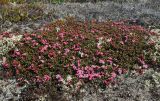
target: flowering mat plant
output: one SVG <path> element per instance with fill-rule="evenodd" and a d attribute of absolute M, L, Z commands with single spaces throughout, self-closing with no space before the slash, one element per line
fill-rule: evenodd
<path fill-rule="evenodd" d="M 3 78 L 15 78 L 21 87 L 26 84 L 35 85 L 48 84 L 46 83 L 52 82 L 52 86 L 54 86 L 57 90 L 61 89 L 60 85 L 64 85 L 69 88 L 76 88 L 77 91 L 81 86 L 86 83 L 92 83 L 98 86 L 103 89 L 110 84 L 114 84 L 117 76 L 124 74 L 127 76 L 131 70 L 137 71 L 138 73 L 142 74 L 145 69 L 150 68 L 154 65 L 158 63 L 152 56 L 157 50 L 155 48 L 156 43 L 152 40 L 150 40 L 150 36 L 154 36 L 159 37 L 154 33 L 149 31 L 141 26 L 135 25 L 130 25 L 125 22 L 127 21 L 112 22 L 114 21 L 99 22 L 93 21 L 95 20 L 81 22 L 77 21 L 73 18 L 67 18 L 64 20 L 58 20 L 53 23 L 46 26 L 40 29 L 33 33 L 24 33 L 22 39 L 15 43 L 15 47 L 10 50 L 7 54 L 3 56 L 2 68 L 3 74 Z M 137 65 L 141 68 L 135 68 L 134 65 Z M 5 37 L 6 33 L 2 33 Z"/>

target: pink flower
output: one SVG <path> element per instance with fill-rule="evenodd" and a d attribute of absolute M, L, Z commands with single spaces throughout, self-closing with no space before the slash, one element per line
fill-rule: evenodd
<path fill-rule="evenodd" d="M 65 42 L 62 43 L 65 45 L 67 45 L 69 43 L 65 41 Z"/>
<path fill-rule="evenodd" d="M 148 65 L 147 64 L 143 64 L 143 66 L 144 68 L 148 68 Z"/>
<path fill-rule="evenodd" d="M 111 64 L 113 63 L 112 58 L 110 56 L 107 61 L 108 62 Z"/>
<path fill-rule="evenodd" d="M 117 76 L 115 72 L 112 72 L 111 75 L 112 78 L 115 78 Z"/>
<path fill-rule="evenodd" d="M 28 36 L 28 37 L 25 38 L 26 41 L 28 41 L 32 40 L 32 38 Z"/>
<path fill-rule="evenodd" d="M 127 42 L 128 40 L 128 36 L 126 34 L 125 38 L 125 41 L 123 42 Z"/>
<path fill-rule="evenodd" d="M 35 42 L 32 43 L 33 46 L 36 46 L 40 43 Z"/>
<path fill-rule="evenodd" d="M 97 44 L 97 48 L 100 49 L 103 47 L 99 44 Z"/>
<path fill-rule="evenodd" d="M 42 82 L 42 78 L 40 76 L 36 76 L 36 78 L 35 82 L 41 83 Z"/>
<path fill-rule="evenodd" d="M 137 41 L 134 39 L 131 41 L 134 43 Z"/>
<path fill-rule="evenodd" d="M 149 32 L 150 35 L 157 35 L 157 33 L 153 32 Z"/>
<path fill-rule="evenodd" d="M 121 68 L 118 68 L 118 73 L 121 74 L 123 73 L 121 72 L 123 72 Z"/>
<path fill-rule="evenodd" d="M 17 81 L 23 81 L 23 78 L 18 78 Z"/>
<path fill-rule="evenodd" d="M 63 80 L 62 76 L 59 74 L 56 75 L 56 80 L 57 78 L 59 82 L 62 82 Z"/>
<path fill-rule="evenodd" d="M 110 80 L 104 80 L 104 82 L 103 80 L 104 84 L 108 86 L 110 84 Z"/>
<path fill-rule="evenodd" d="M 35 43 L 36 43 L 36 40 L 33 40 L 30 42 Z"/>
<path fill-rule="evenodd" d="M 15 60 L 13 60 L 12 64 L 15 68 L 16 67 L 20 64 L 19 61 Z"/>
<path fill-rule="evenodd" d="M 67 53 L 71 51 L 67 48 L 66 50 L 65 48 L 65 52 L 64 55 L 65 55 L 69 54 Z"/>
<path fill-rule="evenodd" d="M 42 38 L 41 43 L 46 44 L 47 44 L 47 40 L 43 39 Z"/>
<path fill-rule="evenodd" d="M 45 45 L 45 46 L 40 47 L 40 52 L 42 52 L 42 53 L 47 50 L 48 46 L 49 45 Z"/>
<path fill-rule="evenodd" d="M 48 81 L 52 78 L 48 75 L 44 75 L 43 79 L 44 77 L 44 81 Z"/>
<path fill-rule="evenodd" d="M 71 43 L 73 40 L 74 39 L 70 39 Z"/>
<path fill-rule="evenodd" d="M 14 53 L 16 56 L 20 56 L 21 53 L 18 51 L 14 51 Z"/>
<path fill-rule="evenodd" d="M 99 63 L 104 64 L 105 64 L 105 61 L 101 59 L 99 59 Z"/>
<path fill-rule="evenodd" d="M 103 52 L 96 51 L 96 55 L 99 56 L 103 56 L 104 55 Z"/>
<path fill-rule="evenodd" d="M 80 62 L 82 61 L 78 60 L 77 62 L 77 66 L 80 67 Z"/>
<path fill-rule="evenodd" d="M 36 34 L 32 33 L 31 36 L 36 36 Z"/>
<path fill-rule="evenodd" d="M 108 69 L 108 66 L 104 66 L 103 64 L 102 68 L 104 69 Z"/>
<path fill-rule="evenodd" d="M 154 41 L 149 41 L 148 44 L 151 45 L 155 45 L 156 42 Z"/>
<path fill-rule="evenodd" d="M 5 64 L 7 59 L 8 58 L 4 57 L 2 59 L 2 63 Z"/>
<path fill-rule="evenodd" d="M 83 78 L 84 72 L 83 70 L 78 69 L 76 74 L 79 78 Z"/>
<path fill-rule="evenodd" d="M 2 63 L 2 67 L 4 68 L 8 68 L 9 66 L 9 64 L 7 63 Z"/>
<path fill-rule="evenodd" d="M 93 74 L 89 74 L 89 80 L 93 80 L 95 78 L 100 78 L 102 76 L 98 73 L 91 73 Z"/>
<path fill-rule="evenodd" d="M 90 31 L 93 33 L 97 32 L 93 29 Z"/>
<path fill-rule="evenodd" d="M 16 75 L 20 74 L 19 73 L 19 70 L 17 68 L 16 70 Z"/>
<path fill-rule="evenodd" d="M 61 44 L 57 43 L 54 43 L 56 44 L 52 44 L 54 45 L 51 47 L 56 48 L 62 49 L 61 48 Z"/>
<path fill-rule="evenodd" d="M 62 33 L 59 33 L 60 38 L 64 38 L 65 33 L 64 32 L 60 32 Z"/>
<path fill-rule="evenodd" d="M 124 45 L 124 42 L 122 41 L 119 42 L 123 45 Z"/>
<path fill-rule="evenodd" d="M 79 44 L 77 44 L 72 47 L 74 50 L 75 51 L 80 51 L 80 49 L 81 49 Z"/>
<path fill-rule="evenodd" d="M 75 70 L 77 70 L 77 67 L 73 64 L 71 64 L 72 68 Z"/>
<path fill-rule="evenodd" d="M 92 74 L 89 75 L 89 80 L 92 80 L 94 77 L 94 75 Z"/>
<path fill-rule="evenodd" d="M 32 65 L 27 68 L 28 70 L 32 70 L 34 73 L 38 73 L 38 68 L 36 68 L 34 64 L 30 64 Z"/>
<path fill-rule="evenodd" d="M 41 35 L 37 35 L 37 38 L 41 39 L 43 37 Z"/>
<path fill-rule="evenodd" d="M 93 57 L 93 61 L 96 61 L 96 57 Z"/>
<path fill-rule="evenodd" d="M 50 50 L 48 56 L 50 57 L 54 57 L 55 55 L 54 51 Z"/>
<path fill-rule="evenodd" d="M 144 60 L 143 56 L 142 58 L 138 58 L 139 62 L 143 65 L 146 65 L 144 61 Z"/>
<path fill-rule="evenodd" d="M 0 35 L 0 40 L 4 39 L 3 38 L 3 35 Z"/>

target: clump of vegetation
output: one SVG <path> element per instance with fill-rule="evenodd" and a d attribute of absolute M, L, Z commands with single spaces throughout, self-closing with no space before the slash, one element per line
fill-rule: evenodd
<path fill-rule="evenodd" d="M 11 3 L 15 3 L 20 4 L 25 3 L 26 0 L 0 0 L 0 4 L 3 5 L 7 4 L 11 2 Z"/>
<path fill-rule="evenodd" d="M 1 0 L 0 3 L 2 5 L 8 4 L 9 2 L 9 0 Z"/>
<path fill-rule="evenodd" d="M 49 81 L 52 81 L 51 85 L 55 84 L 54 89 L 61 89 L 58 85 L 64 85 L 69 88 L 73 88 L 78 89 L 84 84 L 89 82 L 98 85 L 103 88 L 111 83 L 114 83 L 115 78 L 119 75 L 124 74 L 131 70 L 135 70 L 140 73 L 142 73 L 144 69 L 149 68 L 156 61 L 153 61 L 151 56 L 155 51 L 155 44 L 149 41 L 149 36 L 155 34 L 148 31 L 142 27 L 133 25 L 128 26 L 127 27 L 123 21 L 119 22 L 114 22 L 110 21 L 104 22 L 98 22 L 94 21 L 88 22 L 79 22 L 70 17 L 65 20 L 59 20 L 43 28 L 40 32 L 29 34 L 25 33 L 21 41 L 16 44 L 16 49 L 13 48 L 6 56 L 7 59 L 2 65 L 5 76 L 8 77 L 16 78 L 21 85 L 26 83 L 35 85 L 44 84 Z M 142 68 L 137 69 L 132 67 L 136 64 Z"/>
<path fill-rule="evenodd" d="M 41 5 L 41 6 L 37 4 L 38 5 L 34 4 L 23 4 L 25 5 L 15 6 L 17 7 L 12 6 L 14 7 L 10 6 L 11 7 L 7 6 L 3 7 L 2 8 L 0 11 L 2 14 L 2 20 L 6 21 L 7 20 L 13 22 L 26 21 L 33 20 L 37 20 L 43 17 L 44 12 L 42 8 L 43 5 Z"/>
<path fill-rule="evenodd" d="M 42 18 L 45 12 L 44 12 L 42 8 L 44 6 L 42 4 L 38 5 L 39 4 L 35 5 L 37 4 L 30 4 L 25 7 L 28 9 L 27 13 L 28 11 L 28 15 L 29 19 L 34 20 L 36 20 Z"/>
<path fill-rule="evenodd" d="M 12 22 L 16 22 L 21 21 L 27 18 L 28 14 L 27 16 L 27 12 L 22 10 L 23 9 L 17 8 L 2 8 L 1 12 L 2 10 L 2 19 L 4 20 L 8 20 Z"/>
<path fill-rule="evenodd" d="M 25 3 L 27 1 L 25 0 L 9 0 L 9 2 L 20 4 Z"/>

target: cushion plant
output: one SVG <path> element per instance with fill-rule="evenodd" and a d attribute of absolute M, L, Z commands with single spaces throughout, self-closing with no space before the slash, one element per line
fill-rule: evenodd
<path fill-rule="evenodd" d="M 149 31 L 140 26 L 132 25 L 126 25 L 124 21 L 116 22 L 111 21 L 101 22 L 97 22 L 93 20 L 89 22 L 88 21 L 82 22 L 77 21 L 72 18 L 68 18 L 65 20 L 59 20 L 51 24 L 46 26 L 42 29 L 34 33 L 25 33 L 22 39 L 16 44 L 16 48 L 13 48 L 6 56 L 7 59 L 2 65 L 5 77 L 9 77 L 16 78 L 20 83 L 24 83 L 28 82 L 32 84 L 38 84 L 47 82 L 53 79 L 60 83 L 67 85 L 72 84 L 73 85 L 80 81 L 87 82 L 94 82 L 99 85 L 107 85 L 114 81 L 117 76 L 121 74 L 126 74 L 129 70 L 134 70 L 140 73 L 142 73 L 144 69 L 148 68 L 152 66 L 154 62 L 151 56 L 155 51 L 154 43 L 149 41 L 149 37 L 155 33 Z M 141 68 L 134 68 L 134 65 L 137 65 Z"/>

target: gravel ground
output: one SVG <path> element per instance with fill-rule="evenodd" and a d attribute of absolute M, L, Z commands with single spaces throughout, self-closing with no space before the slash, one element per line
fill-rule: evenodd
<path fill-rule="evenodd" d="M 44 4 L 43 6 L 44 16 L 40 19 L 33 21 L 23 21 L 16 23 L 15 23 L 8 21 L 1 21 L 0 19 L 0 32 L 5 31 L 11 32 L 15 31 L 19 31 L 21 33 L 28 32 L 32 32 L 37 29 L 44 25 L 49 23 L 57 19 L 63 18 L 67 16 L 74 16 L 77 20 L 82 21 L 86 19 L 87 20 L 89 20 L 93 18 L 99 21 L 104 21 L 109 19 L 115 21 L 123 19 L 137 19 L 137 24 L 139 24 L 146 27 L 149 26 L 160 26 L 160 1 L 158 0 L 153 0 L 156 2 L 149 2 L 149 0 L 145 1 L 141 0 L 138 1 L 140 2 L 135 2 L 125 3 L 127 2 L 121 3 L 108 1 L 104 2 L 92 3 L 73 3 L 55 4 Z M 1 11 L 0 14 L 1 15 Z"/>
<path fill-rule="evenodd" d="M 123 3 L 121 4 L 113 2 L 100 2 L 95 4 L 91 3 L 86 3 L 82 4 L 78 3 L 71 4 L 69 3 L 61 5 L 56 5 L 54 6 L 55 12 L 55 16 L 57 16 L 57 18 L 63 17 L 67 15 L 71 15 L 76 17 L 79 20 L 89 19 L 94 18 L 98 20 L 99 21 L 103 21 L 109 19 L 113 20 L 130 19 L 138 19 L 147 24 L 154 25 L 160 25 L 160 8 L 155 9 L 152 7 L 148 7 L 144 5 L 146 4 L 140 3 Z"/>

